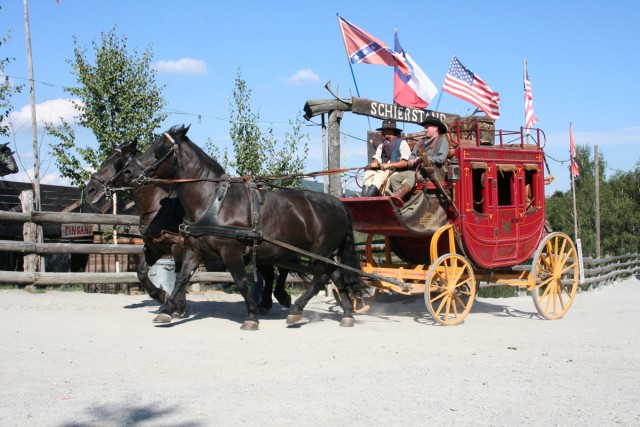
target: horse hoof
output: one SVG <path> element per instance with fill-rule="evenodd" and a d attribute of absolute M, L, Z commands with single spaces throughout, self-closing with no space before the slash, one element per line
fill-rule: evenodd
<path fill-rule="evenodd" d="M 292 314 L 288 315 L 286 322 L 287 325 L 293 325 L 302 320 L 302 316 L 298 314 L 299 315 L 290 315 Z"/>
<path fill-rule="evenodd" d="M 154 318 L 153 323 L 163 324 L 167 324 L 171 322 L 173 318 L 173 316 L 165 313 L 160 313 Z"/>
<path fill-rule="evenodd" d="M 184 317 L 185 315 L 185 311 L 177 311 L 172 313 L 172 318 L 175 319 L 180 319 Z"/>
<path fill-rule="evenodd" d="M 340 326 L 343 327 L 353 327 L 355 324 L 355 319 L 352 317 L 345 317 L 341 319 Z"/>
<path fill-rule="evenodd" d="M 258 330 L 259 326 L 259 322 L 257 321 L 251 321 L 247 320 L 243 322 L 240 329 L 243 330 L 249 330 L 253 331 Z"/>

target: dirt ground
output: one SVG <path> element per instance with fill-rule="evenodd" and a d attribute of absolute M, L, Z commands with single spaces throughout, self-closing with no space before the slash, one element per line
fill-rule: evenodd
<path fill-rule="evenodd" d="M 331 296 L 317 295 L 304 312 L 305 321 L 297 327 L 285 327 L 286 312 L 276 304 L 269 315 L 263 317 L 257 333 L 238 329 L 246 311 L 240 296 L 221 292 L 189 293 L 189 317 L 164 327 L 151 324 L 157 304 L 144 295 L 134 296 L 51 291 L 34 295 L 21 290 L 0 290 L 0 426 L 232 426 L 242 425 L 297 426 L 301 425 L 396 426 L 453 425 L 459 426 L 568 425 L 640 425 L 640 280 L 631 279 L 578 294 L 565 319 L 550 321 L 539 318 L 530 297 L 478 300 L 463 325 L 451 327 L 438 326 L 429 319 L 423 299 L 389 296 L 380 299 L 369 314 L 358 315 L 355 328 L 339 328 L 339 309 Z"/>

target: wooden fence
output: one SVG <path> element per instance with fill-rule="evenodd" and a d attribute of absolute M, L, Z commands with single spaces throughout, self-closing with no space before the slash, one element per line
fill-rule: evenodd
<path fill-rule="evenodd" d="M 106 273 L 84 273 L 80 272 L 66 273 L 41 272 L 0 271 L 0 283 L 21 284 L 41 286 L 71 284 L 132 284 L 139 283 L 136 272 Z M 32 243 L 21 241 L 0 240 L 0 251 L 16 252 L 39 255 L 53 253 L 92 254 L 142 254 L 142 246 L 129 244 L 111 244 L 45 243 Z M 50 223 L 67 224 L 76 223 L 124 226 L 139 226 L 139 216 L 123 215 L 46 212 L 35 212 L 25 213 L 0 211 L 0 221 L 20 221 L 26 223 Z M 581 286 L 586 289 L 613 282 L 633 274 L 640 274 L 640 254 L 630 254 L 619 256 L 610 256 L 598 259 L 586 257 L 583 260 L 586 281 Z M 190 283 L 229 283 L 233 281 L 230 274 L 225 272 L 217 272 L 197 271 L 190 279 Z"/>

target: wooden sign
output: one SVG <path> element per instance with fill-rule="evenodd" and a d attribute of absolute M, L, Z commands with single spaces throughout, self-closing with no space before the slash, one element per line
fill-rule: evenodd
<path fill-rule="evenodd" d="M 383 120 L 388 119 L 399 121 L 419 124 L 428 117 L 435 117 L 444 122 L 448 120 L 458 119 L 459 115 L 440 112 L 433 110 L 426 110 L 400 106 L 400 105 L 384 103 L 363 98 L 351 97 L 351 112 L 361 115 L 365 115 L 371 117 L 375 117 Z"/>
<path fill-rule="evenodd" d="M 93 236 L 93 224 L 61 224 L 61 238 L 70 238 L 85 237 L 89 237 Z"/>

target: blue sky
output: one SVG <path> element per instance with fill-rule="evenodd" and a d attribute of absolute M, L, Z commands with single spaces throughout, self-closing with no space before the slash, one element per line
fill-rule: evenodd
<path fill-rule="evenodd" d="M 222 148 L 231 146 L 229 135 L 229 101 L 238 67 L 252 93 L 251 108 L 261 116 L 261 125 L 281 135 L 309 99 L 331 98 L 323 86 L 329 80 L 342 97 L 357 96 L 337 21 L 337 13 L 391 46 L 396 27 L 402 45 L 440 90 L 453 55 L 501 95 L 499 128 L 516 131 L 524 122 L 522 63 L 526 56 L 533 89 L 534 111 L 547 137 L 546 150 L 555 182 L 547 188 L 547 194 L 570 189 L 568 168 L 569 124 L 572 120 L 577 144 L 597 145 L 607 161 L 606 175 L 633 169 L 640 161 L 640 119 L 634 105 L 640 97 L 640 87 L 635 81 L 640 65 L 636 46 L 640 40 L 640 1 L 591 1 L 478 1 L 394 3 L 373 1 L 328 1 L 319 2 L 282 1 L 110 0 L 30 0 L 29 12 L 39 120 L 55 120 L 60 116 L 71 118 L 64 87 L 76 84 L 67 61 L 73 57 L 72 35 L 91 52 L 91 42 L 116 25 L 118 35 L 127 36 L 129 49 L 152 49 L 169 115 L 162 129 L 178 124 L 191 124 L 190 137 L 203 147 L 208 137 Z M 11 40 L 0 48 L 0 57 L 16 58 L 4 71 L 16 83 L 28 83 L 23 1 L 0 1 L 0 36 L 11 30 Z M 393 68 L 358 63 L 352 67 L 361 97 L 389 103 L 393 102 Z M 346 132 L 347 168 L 366 165 L 365 131 L 379 127 L 380 120 L 346 113 L 342 121 L 342 132 Z M 26 169 L 34 167 L 29 117 L 29 94 L 27 90 L 13 99 L 15 134 L 12 143 Z M 63 184 L 48 152 L 54 138 L 39 132 L 42 183 Z M 312 125 L 306 128 L 311 137 L 307 168 L 309 172 L 322 169 L 321 129 Z M 470 104 L 445 93 L 428 107 L 463 115 L 475 110 Z M 95 143 L 90 133 L 79 131 L 78 145 Z M 25 172 L 4 178 L 26 180 Z M 406 125 L 407 133 L 421 130 L 417 125 Z"/>

